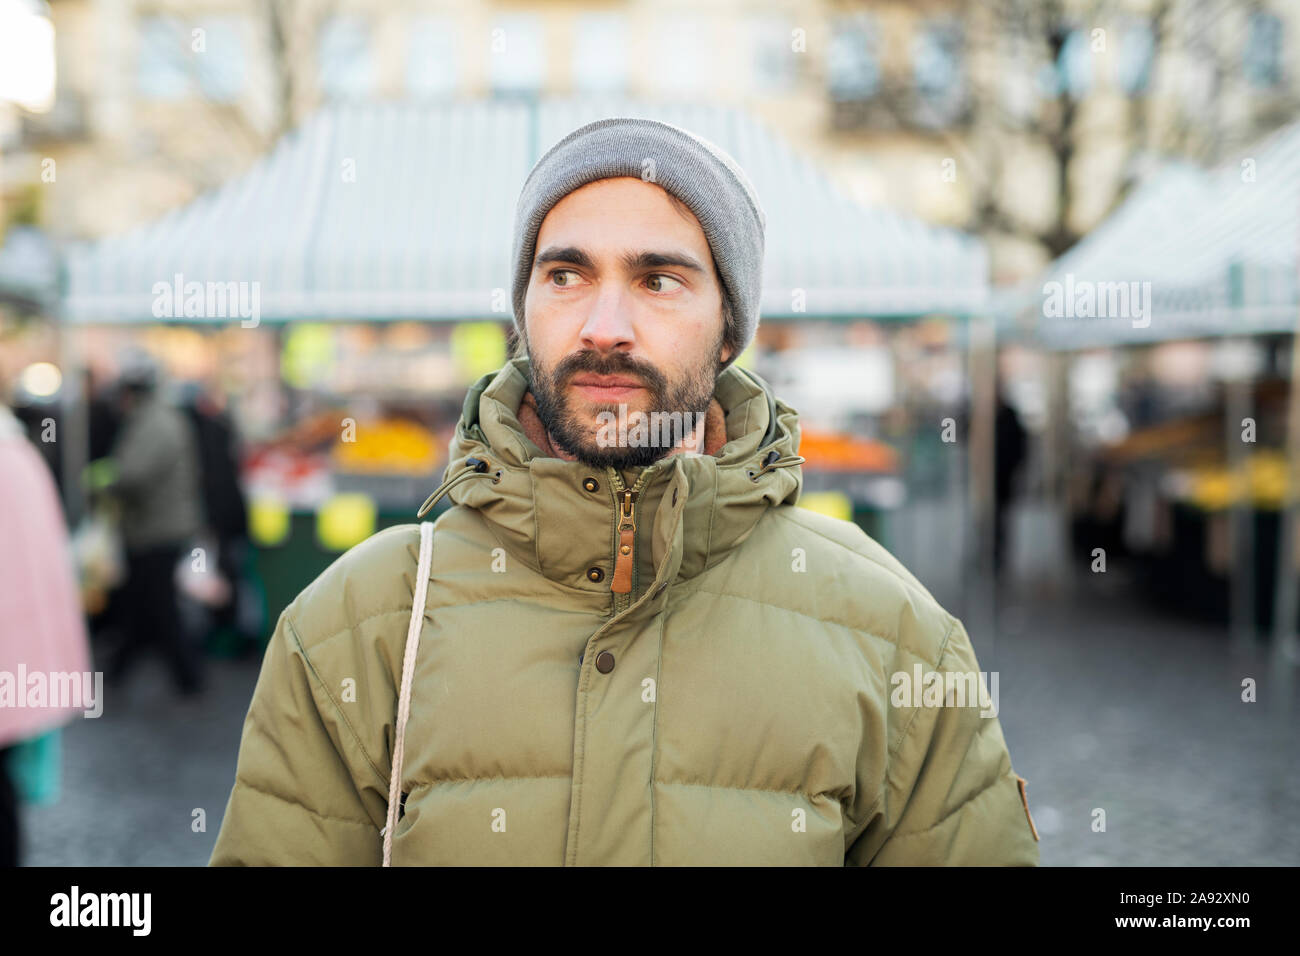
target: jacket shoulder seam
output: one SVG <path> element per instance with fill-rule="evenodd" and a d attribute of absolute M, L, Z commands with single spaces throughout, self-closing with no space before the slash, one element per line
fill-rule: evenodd
<path fill-rule="evenodd" d="M 927 602 L 943 610 L 933 596 L 918 582 L 909 580 L 892 568 L 868 554 L 833 538 L 810 526 L 799 523 L 777 507 L 770 511 L 782 520 L 795 525 L 827 541 L 845 551 L 859 557 L 877 567 L 905 586 L 909 591 L 918 592 Z"/>
<path fill-rule="evenodd" d="M 921 708 L 915 705 L 912 713 L 899 736 L 898 741 L 889 751 L 889 757 L 882 775 L 880 791 L 876 799 L 868 810 L 863 814 L 862 820 L 869 820 L 882 803 L 888 786 L 889 772 L 898 751 L 906 740 Z M 948 629 L 941 644 L 939 654 L 934 669 L 938 670 L 947 651 L 948 644 L 956 625 L 956 619 L 950 616 L 950 621 Z"/>
<path fill-rule="evenodd" d="M 300 638 L 292 619 L 286 615 L 286 624 L 312 676 L 331 703 L 336 713 L 352 737 L 374 773 L 381 782 L 387 784 L 387 779 L 378 767 L 361 740 L 351 722 L 319 674 L 309 656 Z"/>
<path fill-rule="evenodd" d="M 956 627 L 957 619 L 949 615 L 949 625 L 942 642 L 933 669 L 937 671 L 942 669 L 942 663 L 947 653 L 948 646 L 952 635 Z M 898 741 L 890 751 L 891 761 L 906 740 L 917 717 L 921 710 L 921 706 L 915 705 L 911 716 L 899 737 Z"/>
<path fill-rule="evenodd" d="M 347 633 L 376 618 L 388 615 L 403 614 L 409 618 L 413 607 L 409 607 L 389 609 L 373 612 L 319 638 L 312 646 L 319 646 L 328 642 L 342 634 Z M 305 646 L 297 634 L 295 625 L 290 619 L 290 626 L 294 628 L 295 636 L 305 655 Z"/>

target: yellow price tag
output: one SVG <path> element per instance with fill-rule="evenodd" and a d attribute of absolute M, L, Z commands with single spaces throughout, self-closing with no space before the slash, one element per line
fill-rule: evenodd
<path fill-rule="evenodd" d="M 255 543 L 264 547 L 272 547 L 282 545 L 288 536 L 290 527 L 290 513 L 286 504 L 281 500 L 269 498 L 255 498 L 249 502 L 248 520 L 250 537 Z"/>
<path fill-rule="evenodd" d="M 852 520 L 852 502 L 846 494 L 838 491 L 825 491 L 808 493 L 801 495 L 798 501 L 799 506 L 820 514 L 847 521 Z"/>
<path fill-rule="evenodd" d="M 332 497 L 322 504 L 317 514 L 317 540 L 325 550 L 344 552 L 369 537 L 375 530 L 377 509 L 374 499 L 363 493 L 342 493 Z"/>
<path fill-rule="evenodd" d="M 486 373 L 499 369 L 506 363 L 506 330 L 501 323 L 486 321 L 460 323 L 453 328 L 451 338 L 451 349 L 453 358 L 465 382 L 473 382 Z"/>
<path fill-rule="evenodd" d="M 335 357 L 334 329 L 327 324 L 315 323 L 299 323 L 290 326 L 286 333 L 281 362 L 281 370 L 284 381 L 296 388 L 307 388 L 327 381 L 333 372 Z"/>

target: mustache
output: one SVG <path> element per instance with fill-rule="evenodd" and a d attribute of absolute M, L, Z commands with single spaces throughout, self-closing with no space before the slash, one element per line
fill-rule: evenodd
<path fill-rule="evenodd" d="M 662 393 L 666 385 L 666 381 L 662 373 L 654 366 L 637 362 L 625 353 L 615 353 L 604 356 L 588 349 L 567 357 L 559 363 L 553 374 L 555 383 L 566 383 L 579 373 L 585 372 L 600 375 L 626 374 L 637 377 L 650 389 Z"/>

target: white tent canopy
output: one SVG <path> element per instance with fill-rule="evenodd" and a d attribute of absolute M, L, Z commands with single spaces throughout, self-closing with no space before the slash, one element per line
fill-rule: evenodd
<path fill-rule="evenodd" d="M 1169 163 L 1138 188 L 1111 216 L 1054 264 L 1019 303 L 1037 309 L 1039 338 L 1050 347 L 1074 348 L 1187 338 L 1292 331 L 1300 308 L 1297 272 L 1300 261 L 1300 123 L 1279 131 L 1210 171 Z M 1126 286 L 1130 307 L 1118 315 L 1101 307 L 1121 283 Z M 1069 315 L 1059 315 L 1052 294 L 1069 289 L 1082 308 Z M 1088 295 L 1093 296 L 1092 313 L 1086 308 Z"/>
<path fill-rule="evenodd" d="M 74 245 L 69 254 L 64 316 L 68 322 L 153 322 L 156 283 L 255 283 L 261 318 L 271 321 L 302 319 L 429 319 L 508 318 L 510 237 L 517 194 L 534 161 L 554 142 L 583 123 L 611 115 L 648 116 L 681 125 L 731 151 L 753 180 L 768 218 L 763 317 L 909 317 L 934 312 L 969 315 L 987 305 L 988 258 L 983 244 L 969 236 L 850 200 L 812 163 L 744 111 L 718 106 L 652 104 L 620 100 L 500 100 L 329 106 L 312 117 L 244 175 L 147 226 L 96 242 Z"/>
<path fill-rule="evenodd" d="M 33 226 L 19 225 L 10 228 L 0 243 L 0 302 L 8 301 L 40 312 L 52 307 L 57 299 L 59 279 L 59 259 L 55 245 L 42 231 Z"/>

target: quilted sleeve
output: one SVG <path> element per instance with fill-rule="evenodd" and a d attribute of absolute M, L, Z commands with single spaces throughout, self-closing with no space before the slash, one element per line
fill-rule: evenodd
<path fill-rule="evenodd" d="M 1038 838 L 1024 797 L 1023 780 L 1014 772 L 995 707 L 982 706 L 979 699 L 960 702 L 946 676 L 941 706 L 922 699 L 915 708 L 902 739 L 890 761 L 882 789 L 866 825 L 846 853 L 845 865 L 1039 865 Z M 961 622 L 953 619 L 934 673 L 972 676 L 981 682 L 973 647 Z M 979 694 L 987 706 L 989 699 L 987 690 Z"/>
<path fill-rule="evenodd" d="M 209 866 L 248 865 L 381 865 L 387 781 L 370 761 L 345 716 L 308 656 L 291 614 L 293 604 L 281 616 L 269 644 L 242 733 L 235 780 Z"/>

